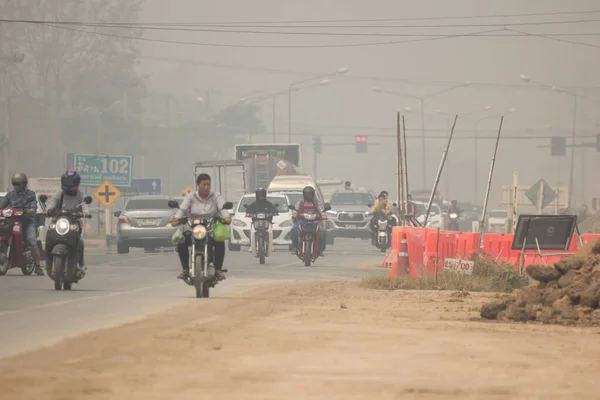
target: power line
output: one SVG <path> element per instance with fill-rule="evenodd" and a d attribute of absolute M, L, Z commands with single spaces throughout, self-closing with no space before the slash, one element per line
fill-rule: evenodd
<path fill-rule="evenodd" d="M 265 21 L 232 21 L 210 22 L 146 22 L 138 24 L 143 24 L 159 26 L 187 26 L 232 25 L 269 24 L 288 24 L 311 23 L 342 23 L 375 22 L 410 21 L 441 20 L 466 19 L 500 18 L 556 16 L 562 15 L 599 14 L 600 10 L 584 10 L 582 11 L 542 12 L 534 13 L 491 14 L 475 15 L 451 16 L 417 17 L 390 18 L 368 19 L 310 20 L 287 20 Z"/>

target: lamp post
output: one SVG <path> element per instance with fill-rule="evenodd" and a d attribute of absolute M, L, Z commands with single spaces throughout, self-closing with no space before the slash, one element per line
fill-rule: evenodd
<path fill-rule="evenodd" d="M 575 150 L 576 127 L 578 99 L 579 97 L 587 99 L 596 103 L 600 104 L 600 100 L 595 99 L 587 96 L 565 90 L 565 89 L 539 81 L 532 80 L 529 76 L 521 74 L 520 79 L 526 83 L 534 83 L 540 86 L 549 88 L 556 92 L 561 93 L 568 94 L 573 97 L 573 110 L 572 133 L 572 141 L 570 167 L 568 189 L 568 207 L 572 207 L 574 176 Z M 583 157 L 582 159 L 582 172 L 585 171 Z M 582 205 L 586 199 L 582 197 Z"/>
<path fill-rule="evenodd" d="M 427 166 L 426 153 L 425 126 L 425 113 L 424 106 L 425 100 L 432 98 L 438 95 L 452 91 L 459 88 L 468 86 L 472 83 L 470 81 L 466 81 L 463 83 L 422 97 L 400 92 L 391 91 L 382 89 L 376 86 L 372 87 L 372 91 L 379 93 L 384 93 L 419 100 L 421 104 L 421 111 L 422 151 L 422 159 L 423 189 L 427 188 L 427 175 L 426 170 Z"/>
<path fill-rule="evenodd" d="M 329 83 L 329 80 L 322 78 L 325 78 L 344 74 L 348 72 L 349 68 L 345 67 L 341 67 L 337 71 L 316 76 L 302 80 L 291 83 L 288 87 L 288 143 L 291 143 L 291 130 L 292 102 L 292 98 L 291 94 L 295 86 L 308 82 L 321 79 L 320 83 L 325 85 Z M 295 90 L 300 90 L 299 88 Z"/>

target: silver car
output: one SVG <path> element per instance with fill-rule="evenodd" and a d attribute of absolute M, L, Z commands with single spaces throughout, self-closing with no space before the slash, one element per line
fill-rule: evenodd
<path fill-rule="evenodd" d="M 175 214 L 175 210 L 168 206 L 168 200 L 176 200 L 180 205 L 184 197 L 174 197 L 158 195 L 133 196 L 126 204 L 123 210 L 115 212 L 114 215 L 119 218 L 117 229 L 117 251 L 120 255 L 128 253 L 130 247 L 138 247 L 143 248 L 148 251 L 161 247 L 173 247 L 171 239 L 177 228 L 173 227 L 169 224 L 169 217 Z"/>
<path fill-rule="evenodd" d="M 376 200 L 371 192 L 364 190 L 354 190 L 344 190 L 336 191 L 332 196 L 330 202 L 331 210 L 327 212 L 329 221 L 333 222 L 334 228 L 334 237 L 358 238 L 367 239 L 371 238 L 371 230 L 369 226 L 371 217 L 368 213 L 371 206 L 373 206 Z"/>

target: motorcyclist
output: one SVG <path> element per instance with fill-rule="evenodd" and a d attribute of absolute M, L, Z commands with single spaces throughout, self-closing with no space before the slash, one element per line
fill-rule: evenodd
<path fill-rule="evenodd" d="M 293 225 L 290 234 L 292 242 L 292 252 L 296 254 L 298 246 L 298 214 L 302 213 L 306 211 L 319 213 L 324 221 L 327 217 L 324 208 L 318 201 L 315 194 L 315 190 L 312 186 L 307 186 L 302 190 L 303 198 L 296 203 L 295 207 L 295 211 L 292 211 Z M 324 252 L 326 245 L 325 240 L 322 240 L 322 236 L 318 240 L 320 247 L 319 256 L 324 256 Z"/>
<path fill-rule="evenodd" d="M 266 189 L 261 187 L 256 190 L 255 194 L 256 200 L 249 205 L 246 209 L 246 217 L 250 214 L 265 213 L 274 215 L 278 215 L 278 210 L 276 206 L 267 200 L 267 193 Z M 269 217 L 269 221 L 272 222 L 272 217 L 273 216 Z"/>
<path fill-rule="evenodd" d="M 456 200 L 452 200 L 448 208 L 447 213 L 448 214 L 452 213 L 456 213 L 457 215 L 461 215 L 460 214 L 463 210 L 459 208 Z"/>
<path fill-rule="evenodd" d="M 407 197 L 408 200 L 406 214 L 409 215 L 415 216 L 415 210 L 416 212 L 415 205 L 412 201 L 412 197 L 409 193 Z"/>
<path fill-rule="evenodd" d="M 85 194 L 79 190 L 81 180 L 81 176 L 74 170 L 66 170 L 61 176 L 61 191 L 55 193 L 46 203 L 46 213 L 50 215 L 54 212 L 65 209 L 83 213 L 84 217 L 90 213 L 89 206 L 84 203 Z M 84 268 L 84 238 L 80 236 L 79 262 L 80 268 Z M 46 265 L 47 269 L 51 268 L 52 258 L 51 253 L 51 249 L 46 249 L 47 258 Z M 79 232 L 82 232 L 81 222 Z"/>
<path fill-rule="evenodd" d="M 24 239 L 34 258 L 35 272 L 38 275 L 44 275 L 44 272 L 40 265 L 40 253 L 37 242 L 36 233 L 37 224 L 36 222 L 37 202 L 36 193 L 27 188 L 28 180 L 25 174 L 20 172 L 13 175 L 11 182 L 13 186 L 14 190 L 10 192 L 4 197 L 0 199 L 0 210 L 7 207 L 24 210 L 25 214 L 23 217 L 23 231 Z"/>
<path fill-rule="evenodd" d="M 227 210 L 223 209 L 225 200 L 220 193 L 211 191 L 211 178 L 208 174 L 202 173 L 196 179 L 197 186 L 198 190 L 187 195 L 180 206 L 171 222 L 171 226 L 177 226 L 180 222 L 180 218 L 185 217 L 190 218 L 194 215 L 204 215 L 213 218 L 218 216 L 227 224 L 231 224 L 231 219 Z M 226 279 L 222 269 L 225 253 L 225 242 L 217 242 L 211 239 L 209 250 L 208 259 L 214 261 L 213 264 L 216 270 L 216 275 L 219 280 Z M 182 273 L 177 276 L 178 279 L 186 279 L 189 275 L 189 247 L 191 244 L 191 238 L 187 238 L 185 242 L 177 245 L 177 250 L 182 267 Z"/>
<path fill-rule="evenodd" d="M 347 190 L 352 190 L 351 183 L 350 181 L 345 181 L 344 185 L 344 189 Z"/>
<path fill-rule="evenodd" d="M 392 213 L 392 205 L 387 199 L 387 191 L 383 191 L 378 195 L 378 199 L 369 212 L 370 215 L 373 215 L 370 222 L 370 225 L 372 233 L 372 244 L 375 245 L 377 239 L 376 234 L 378 227 L 378 218 L 377 213 L 381 212 L 385 216 L 388 221 L 388 226 L 390 227 L 396 225 L 395 220 Z"/>

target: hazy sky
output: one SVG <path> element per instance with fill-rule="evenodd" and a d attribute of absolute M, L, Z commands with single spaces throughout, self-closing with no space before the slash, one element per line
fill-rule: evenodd
<path fill-rule="evenodd" d="M 373 92 L 371 87 L 423 97 L 469 80 L 470 85 L 425 100 L 426 136 L 445 136 L 450 117 L 436 112 L 465 114 L 480 111 L 459 121 L 449 156 L 450 182 L 444 172 L 439 188 L 451 197 L 471 201 L 474 196 L 474 140 L 459 138 L 474 135 L 475 120 L 505 113 L 504 136 L 513 137 L 528 135 L 570 136 L 573 122 L 573 96 L 519 80 L 522 73 L 537 81 L 562 87 L 587 87 L 573 90 L 600 99 L 600 79 L 597 73 L 600 62 L 600 12 L 593 13 L 523 16 L 518 14 L 600 10 L 598 1 L 531 0 L 527 1 L 451 0 L 408 1 L 398 0 L 338 0 L 334 1 L 234 0 L 213 1 L 199 0 L 146 0 L 142 22 L 202 23 L 251 22 L 252 27 L 191 27 L 206 29 L 295 32 L 338 32 L 371 34 L 367 36 L 282 35 L 246 33 L 146 31 L 144 38 L 212 44 L 279 46 L 332 45 L 417 40 L 413 42 L 365 46 L 316 48 L 242 48 L 142 42 L 143 56 L 139 70 L 153 75 L 148 80 L 154 90 L 192 99 L 212 89 L 211 106 L 215 110 L 233 103 L 246 94 L 260 89 L 266 93 L 286 89 L 290 83 L 310 77 L 310 73 L 330 73 L 342 67 L 350 68 L 346 75 L 332 78 L 328 86 L 314 87 L 292 93 L 292 141 L 303 144 L 303 169 L 312 174 L 312 134 L 322 134 L 324 144 L 350 144 L 345 146 L 325 146 L 319 162 L 319 177 L 348 179 L 378 191 L 385 188 L 395 193 L 395 138 L 371 136 L 369 154 L 354 153 L 354 134 L 394 135 L 397 110 L 405 114 L 409 137 L 421 135 L 419 100 Z M 535 148 L 550 141 L 503 139 L 500 144 L 492 195 L 492 206 L 497 202 L 499 185 L 512 183 L 512 170 L 519 170 L 522 184 L 532 184 L 542 177 L 552 185 L 568 180 L 569 157 L 551 157 L 549 148 Z M 575 199 L 589 204 L 592 197 L 600 197 L 600 188 L 593 173 L 600 166 L 595 148 L 577 149 Z M 578 134 L 591 136 L 599 132 L 598 103 L 580 97 L 577 117 Z M 409 177 L 412 189 L 423 187 L 421 140 L 409 138 Z M 494 140 L 479 140 L 478 199 L 483 198 Z M 446 140 L 437 137 L 427 139 L 427 181 L 432 184 Z M 277 98 L 276 113 L 278 141 L 287 142 L 287 95 Z M 594 33 L 586 36 L 555 36 L 556 40 L 535 36 L 482 37 L 475 34 L 516 35 L 515 30 L 536 35 Z M 500 117 L 479 122 L 479 136 L 492 138 Z M 285 21 L 345 20 L 394 19 L 389 21 L 321 23 L 329 28 L 307 27 L 315 22 L 291 23 Z M 261 116 L 269 133 L 272 125 L 272 100 L 263 101 Z M 504 15 L 511 17 L 446 19 L 452 17 Z M 582 163 L 587 171 L 585 187 L 581 183 Z M 442 39 L 426 35 L 469 35 Z M 560 42 L 564 40 L 592 44 L 588 46 Z M 270 142 L 270 134 L 254 140 Z M 406 36 L 377 36 L 372 34 L 401 35 Z M 362 29 L 357 25 L 376 26 Z"/>

